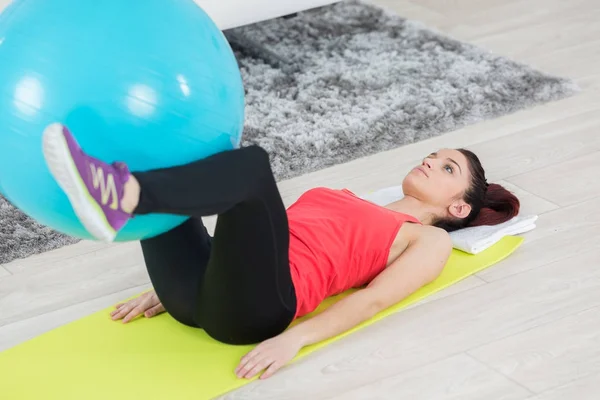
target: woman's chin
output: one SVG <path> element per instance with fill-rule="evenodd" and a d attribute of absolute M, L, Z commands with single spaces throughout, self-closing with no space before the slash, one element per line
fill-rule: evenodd
<path fill-rule="evenodd" d="M 404 179 L 402 183 L 402 189 L 405 196 L 410 195 L 416 192 L 419 192 L 419 188 L 421 185 L 420 186 L 418 181 L 419 181 L 418 177 L 414 176 L 416 174 L 412 173 L 409 173 Z"/>
<path fill-rule="evenodd" d="M 403 184 L 416 185 L 422 185 L 425 179 L 428 177 L 424 175 L 424 173 L 417 169 L 413 169 L 406 175 Z"/>

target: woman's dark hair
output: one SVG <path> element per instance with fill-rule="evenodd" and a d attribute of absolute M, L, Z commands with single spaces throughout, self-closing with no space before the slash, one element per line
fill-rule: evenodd
<path fill-rule="evenodd" d="M 488 184 L 485 176 L 485 172 L 478 157 L 471 151 L 464 149 L 458 149 L 467 159 L 472 178 L 470 187 L 465 192 L 463 200 L 471 206 L 471 213 L 465 218 L 447 218 L 436 221 L 433 225 L 443 229 L 449 232 L 466 227 L 485 225 L 494 225 L 506 222 L 518 214 L 520 206 L 518 198 L 512 193 L 500 185 L 496 184 Z"/>

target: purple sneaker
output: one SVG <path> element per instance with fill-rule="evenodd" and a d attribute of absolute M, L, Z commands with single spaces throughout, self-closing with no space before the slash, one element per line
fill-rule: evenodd
<path fill-rule="evenodd" d="M 114 240 L 118 232 L 132 216 L 121 209 L 121 201 L 124 191 L 124 186 L 130 176 L 129 170 L 125 164 L 119 163 L 108 164 L 85 154 L 67 128 L 59 123 L 55 123 L 48 126 L 43 132 L 43 152 L 51 174 L 68 197 L 76 214 L 89 233 L 99 240 L 110 242 Z"/>

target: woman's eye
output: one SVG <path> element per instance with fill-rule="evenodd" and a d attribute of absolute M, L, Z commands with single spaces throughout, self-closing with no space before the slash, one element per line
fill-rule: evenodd
<path fill-rule="evenodd" d="M 445 167 L 446 171 L 449 171 L 447 172 L 451 173 L 453 172 L 453 168 L 451 166 L 447 165 Z"/>

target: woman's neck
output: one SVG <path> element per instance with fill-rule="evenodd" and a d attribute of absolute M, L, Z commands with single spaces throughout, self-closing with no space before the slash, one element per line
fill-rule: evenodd
<path fill-rule="evenodd" d="M 414 197 L 406 196 L 401 199 L 385 206 L 385 208 L 398 212 L 410 215 L 419 220 L 423 225 L 431 225 L 434 221 L 435 216 L 437 213 L 434 208 Z"/>

